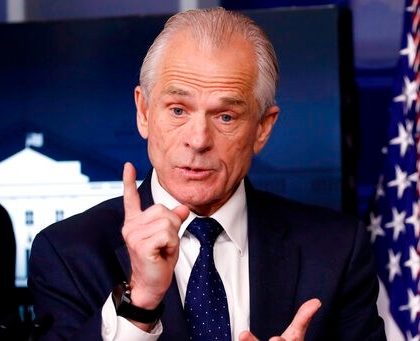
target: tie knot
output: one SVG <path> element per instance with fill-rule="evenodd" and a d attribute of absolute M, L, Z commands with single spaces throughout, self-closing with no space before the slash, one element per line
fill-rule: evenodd
<path fill-rule="evenodd" d="M 214 219 L 209 217 L 203 218 L 196 218 L 191 222 L 187 228 L 187 230 L 195 236 L 200 242 L 201 246 L 208 245 L 213 246 L 219 234 L 223 231 L 223 227 Z"/>

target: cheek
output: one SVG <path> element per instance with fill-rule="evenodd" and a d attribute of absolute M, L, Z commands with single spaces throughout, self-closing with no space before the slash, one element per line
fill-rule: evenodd
<path fill-rule="evenodd" d="M 249 143 L 250 140 L 249 135 L 240 139 L 235 140 L 233 143 L 225 144 L 225 148 L 223 152 L 224 157 L 223 157 L 225 165 L 230 176 L 244 176 L 247 172 L 249 168 L 253 155 L 253 144 Z"/>
<path fill-rule="evenodd" d="M 232 149 L 231 153 L 235 156 L 240 158 L 239 162 L 245 158 L 252 158 L 254 149 L 254 145 L 256 140 L 256 129 L 251 126 L 245 128 L 232 139 L 229 144 Z"/>
<path fill-rule="evenodd" d="M 148 151 L 150 160 L 156 168 L 157 164 L 164 160 L 165 156 L 167 152 L 167 146 L 166 135 L 159 129 L 157 125 L 152 125 L 154 126 L 150 126 L 149 130 L 148 147 Z"/>

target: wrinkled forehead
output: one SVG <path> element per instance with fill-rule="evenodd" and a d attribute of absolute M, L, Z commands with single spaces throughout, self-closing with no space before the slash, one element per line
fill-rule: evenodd
<path fill-rule="evenodd" d="M 255 90 L 257 75 L 255 59 L 252 51 L 243 40 L 236 39 L 231 41 L 228 48 L 200 45 L 192 39 L 185 39 L 180 35 L 176 39 L 172 40 L 164 54 L 157 71 L 155 87 L 151 94 L 152 98 L 163 100 L 164 96 L 168 100 L 166 96 L 180 98 L 184 100 L 203 100 L 202 104 L 209 100 L 223 103 L 227 106 L 243 107 L 247 110 L 256 110 L 258 106 L 256 103 Z"/>

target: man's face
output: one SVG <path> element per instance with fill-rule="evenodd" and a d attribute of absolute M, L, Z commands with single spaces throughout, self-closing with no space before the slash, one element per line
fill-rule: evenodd
<path fill-rule="evenodd" d="M 167 47 L 156 72 L 156 82 L 146 103 L 138 86 L 135 91 L 138 126 L 141 136 L 148 139 L 148 151 L 151 162 L 157 173 L 160 184 L 180 202 L 200 215 L 210 215 L 225 203 L 234 192 L 248 170 L 254 153 L 259 152 L 266 142 L 277 117 L 278 107 L 274 106 L 268 109 L 264 118 L 260 118 L 258 105 L 254 95 L 254 89 L 257 73 L 254 55 L 250 44 L 243 39 L 238 37 L 231 40 L 226 48 L 199 48 L 192 38 L 179 33 Z"/>

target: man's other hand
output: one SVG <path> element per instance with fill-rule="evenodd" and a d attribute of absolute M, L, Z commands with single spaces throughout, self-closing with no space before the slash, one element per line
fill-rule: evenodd
<path fill-rule="evenodd" d="M 130 282 L 132 304 L 142 308 L 151 310 L 158 306 L 170 285 L 179 252 L 179 241 L 178 232 L 182 222 L 189 216 L 189 210 L 186 206 L 182 205 L 170 210 L 162 205 L 154 205 L 143 211 L 141 207 L 141 203 L 136 184 L 136 171 L 132 163 L 125 163 L 123 175 L 124 193 L 124 206 L 125 216 L 122 234 L 127 246 L 130 259 L 132 272 Z"/>
<path fill-rule="evenodd" d="M 317 299 L 311 299 L 302 304 L 291 323 L 281 336 L 274 336 L 269 339 L 269 341 L 303 341 L 306 333 L 306 331 L 312 318 L 320 307 L 322 303 Z M 259 341 L 250 331 L 243 331 L 239 337 L 239 341 Z"/>

